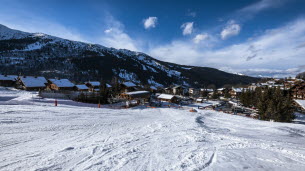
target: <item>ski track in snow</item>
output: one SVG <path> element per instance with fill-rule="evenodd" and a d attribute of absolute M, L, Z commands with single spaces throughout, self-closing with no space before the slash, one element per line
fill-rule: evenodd
<path fill-rule="evenodd" d="M 192 113 L 187 110 L 182 110 L 165 108 L 149 109 L 140 108 L 126 109 L 102 109 L 90 107 L 80 107 L 59 104 L 57 108 L 50 103 L 31 99 L 37 95 L 29 92 L 0 88 L 0 170 L 35 170 L 39 171 L 46 170 L 247 170 L 305 170 L 305 125 L 286 123 L 275 123 L 255 120 L 243 117 L 230 115 L 207 110 L 196 113 Z"/>

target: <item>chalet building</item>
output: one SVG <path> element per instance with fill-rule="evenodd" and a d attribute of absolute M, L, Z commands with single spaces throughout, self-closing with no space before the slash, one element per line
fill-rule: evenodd
<path fill-rule="evenodd" d="M 79 91 L 85 92 L 90 90 L 89 89 L 85 84 L 80 84 L 82 85 L 76 85 L 74 86 L 74 90 Z"/>
<path fill-rule="evenodd" d="M 129 92 L 138 90 L 137 85 L 132 82 L 124 82 L 122 83 L 121 84 L 121 92 Z"/>
<path fill-rule="evenodd" d="M 218 94 L 223 95 L 225 94 L 226 89 L 224 88 L 218 88 L 217 91 Z"/>
<path fill-rule="evenodd" d="M 260 87 L 259 84 L 253 83 L 248 87 L 249 90 L 254 91 L 255 91 L 256 88 Z"/>
<path fill-rule="evenodd" d="M 16 88 L 17 88 L 29 91 L 36 91 L 43 90 L 45 89 L 47 84 L 47 80 L 43 77 L 39 76 L 40 77 L 34 76 L 19 76 L 17 79 L 16 84 Z"/>
<path fill-rule="evenodd" d="M 300 83 L 295 85 L 290 89 L 293 99 L 298 99 L 305 100 L 305 82 Z"/>
<path fill-rule="evenodd" d="M 90 82 L 86 82 L 85 84 L 89 89 L 90 92 L 99 92 L 100 90 L 100 82 L 98 81 L 88 81 Z"/>
<path fill-rule="evenodd" d="M 174 95 L 166 94 L 162 94 L 157 97 L 157 98 L 162 101 L 173 103 L 178 103 L 179 101 L 179 99 Z"/>
<path fill-rule="evenodd" d="M 164 88 L 164 90 L 163 90 L 165 94 L 172 94 L 173 93 L 173 89 L 170 87 L 166 87 L 168 88 Z"/>
<path fill-rule="evenodd" d="M 298 111 L 303 112 L 305 112 L 305 100 L 300 100 L 294 99 L 294 105 Z"/>
<path fill-rule="evenodd" d="M 285 80 L 284 85 L 285 90 L 289 90 L 291 88 L 295 85 L 295 82 L 293 81 L 286 81 Z"/>
<path fill-rule="evenodd" d="M 131 92 L 125 92 L 120 95 L 122 99 L 123 98 L 129 100 L 143 100 L 148 101 L 150 97 L 150 92 L 148 91 L 133 91 Z"/>
<path fill-rule="evenodd" d="M 75 86 L 70 80 L 66 79 L 49 79 L 48 82 L 48 89 L 53 90 L 66 90 L 70 91 L 74 90 L 74 86 Z"/>
<path fill-rule="evenodd" d="M 214 92 L 214 90 L 212 89 L 208 89 L 202 88 L 201 87 L 200 92 L 206 92 L 211 93 L 209 92 Z"/>
<path fill-rule="evenodd" d="M 237 88 L 231 87 L 233 88 L 229 90 L 229 92 L 231 96 L 231 97 L 235 97 L 235 98 L 240 96 L 244 90 L 245 91 L 247 90 L 244 88 Z"/>
<path fill-rule="evenodd" d="M 0 86 L 9 87 L 13 87 L 15 84 L 17 80 L 18 76 L 16 75 L 1 75 L 0 73 Z"/>
<path fill-rule="evenodd" d="M 173 94 L 176 95 L 183 95 L 184 93 L 184 88 L 182 86 L 178 85 L 176 87 L 175 85 L 172 89 Z"/>
<path fill-rule="evenodd" d="M 189 92 L 188 90 L 189 94 L 189 95 L 194 96 L 200 96 L 200 89 L 193 88 L 189 88 Z"/>

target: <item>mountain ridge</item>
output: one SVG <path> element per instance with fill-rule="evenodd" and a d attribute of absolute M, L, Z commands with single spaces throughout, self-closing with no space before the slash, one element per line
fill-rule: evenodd
<path fill-rule="evenodd" d="M 233 74 L 218 70 L 214 68 L 183 65 L 166 62 L 156 59 L 142 52 L 136 52 L 125 49 L 120 49 L 110 48 L 97 44 L 93 44 L 65 39 L 41 33 L 29 33 L 11 29 L 5 26 L 0 24 L 0 72 L 11 74 L 17 74 L 15 73 L 41 75 L 49 77 L 65 77 L 78 82 L 90 80 L 98 80 L 103 79 L 109 81 L 115 76 L 123 80 L 130 80 L 136 83 L 158 86 L 168 86 L 172 84 L 179 84 L 187 86 L 198 87 L 206 86 L 213 84 L 219 87 L 225 84 L 246 84 L 258 80 L 258 78 Z"/>

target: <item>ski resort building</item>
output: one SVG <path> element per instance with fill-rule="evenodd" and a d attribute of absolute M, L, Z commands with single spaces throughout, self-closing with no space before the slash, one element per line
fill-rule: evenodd
<path fill-rule="evenodd" d="M 75 85 L 74 88 L 76 91 L 80 91 L 84 92 L 85 91 L 89 91 L 89 88 L 84 84 L 80 84 L 82 85 Z"/>
<path fill-rule="evenodd" d="M 296 100 L 295 98 L 294 103 L 298 111 L 305 112 L 305 100 Z"/>
<path fill-rule="evenodd" d="M 90 82 L 86 82 L 85 84 L 89 89 L 90 92 L 99 92 L 100 90 L 100 82 L 98 81 L 88 81 Z"/>
<path fill-rule="evenodd" d="M 175 95 L 167 94 L 162 94 L 157 97 L 157 98 L 162 101 L 173 103 L 178 103 L 179 101 L 179 100 Z"/>
<path fill-rule="evenodd" d="M 48 82 L 48 89 L 53 90 L 67 90 L 71 91 L 74 90 L 74 86 L 75 86 L 70 80 L 66 79 L 49 79 Z"/>
<path fill-rule="evenodd" d="M 135 84 L 132 82 L 125 82 L 121 84 L 121 92 L 129 92 L 134 91 L 138 89 L 136 84 Z"/>
<path fill-rule="evenodd" d="M 305 100 L 305 82 L 300 83 L 293 86 L 290 90 L 293 98 L 296 99 Z"/>
<path fill-rule="evenodd" d="M 1 75 L 0 73 L 0 86 L 9 87 L 13 87 L 16 82 L 16 81 L 18 77 L 17 75 Z"/>
<path fill-rule="evenodd" d="M 200 89 L 194 88 L 189 88 L 189 95 L 194 96 L 199 96 L 200 94 Z"/>
<path fill-rule="evenodd" d="M 121 98 L 123 98 L 129 100 L 139 100 L 144 99 L 142 100 L 148 101 L 150 97 L 150 92 L 148 91 L 134 91 L 132 92 L 126 92 L 121 94 Z"/>
<path fill-rule="evenodd" d="M 17 79 L 16 84 L 16 88 L 17 88 L 30 91 L 44 90 L 45 89 L 47 84 L 47 79 L 46 81 L 45 77 L 37 76 L 19 76 Z"/>

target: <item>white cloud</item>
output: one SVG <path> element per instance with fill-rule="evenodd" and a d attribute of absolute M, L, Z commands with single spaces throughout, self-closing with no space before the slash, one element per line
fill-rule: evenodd
<path fill-rule="evenodd" d="M 236 19 L 241 22 L 244 21 L 248 20 L 252 18 L 257 14 L 262 11 L 266 10 L 283 6 L 286 3 L 291 2 L 291 0 L 260 0 L 243 8 L 239 10 L 234 14 Z M 232 16 L 231 17 L 232 19 Z"/>
<path fill-rule="evenodd" d="M 181 27 L 183 30 L 183 35 L 187 35 L 192 34 L 193 30 L 193 24 L 195 23 L 191 22 L 185 22 L 187 23 L 183 23 L 181 26 Z"/>
<path fill-rule="evenodd" d="M 148 18 L 144 20 L 144 28 L 147 29 L 151 28 L 155 28 L 157 23 L 158 18 L 156 17 L 148 17 Z"/>
<path fill-rule="evenodd" d="M 247 13 L 256 13 L 269 8 L 273 8 L 278 7 L 282 5 L 287 2 L 289 1 L 287 0 L 261 0 L 257 2 L 243 8 L 238 12 Z"/>
<path fill-rule="evenodd" d="M 134 51 L 139 51 L 139 48 L 137 48 L 137 44 L 136 41 L 131 38 L 124 30 L 124 25 L 120 22 L 115 19 L 111 16 L 108 16 L 106 19 L 108 27 L 104 32 L 105 34 L 101 37 L 100 44 L 105 45 L 103 46 L 113 47 L 119 49 L 126 49 Z"/>
<path fill-rule="evenodd" d="M 255 76 L 264 74 L 270 76 L 285 76 L 290 75 L 294 76 L 299 72 L 304 71 L 305 67 L 298 67 L 302 64 L 305 64 L 305 60 L 304 56 L 305 52 L 305 47 L 301 46 L 305 41 L 305 19 L 301 18 L 275 29 L 267 30 L 265 32 L 242 43 L 232 45 L 222 48 L 197 46 L 188 41 L 176 40 L 168 44 L 152 48 L 149 52 L 152 56 L 157 57 L 158 59 L 181 64 L 189 65 L 214 67 L 223 69 L 232 72 L 238 72 Z M 292 69 L 294 68 L 300 68 L 298 69 Z"/>
<path fill-rule="evenodd" d="M 35 16 L 30 15 L 32 14 L 27 13 L 23 13 L 23 15 L 18 15 L 20 16 L 10 14 L 0 13 L 0 23 L 10 28 L 23 31 L 32 33 L 36 33 L 38 32 L 47 34 L 67 39 L 72 40 L 78 41 L 89 42 L 86 38 L 77 31 L 72 28 L 70 28 L 59 23 Z"/>
<path fill-rule="evenodd" d="M 193 42 L 197 44 L 198 44 L 202 41 L 207 39 L 209 37 L 208 34 L 204 33 L 202 34 L 198 34 L 194 37 Z"/>
<path fill-rule="evenodd" d="M 220 34 L 222 39 L 224 40 L 230 37 L 238 35 L 240 33 L 241 29 L 240 25 L 235 23 L 235 21 L 229 21 L 226 26 L 221 32 Z"/>

